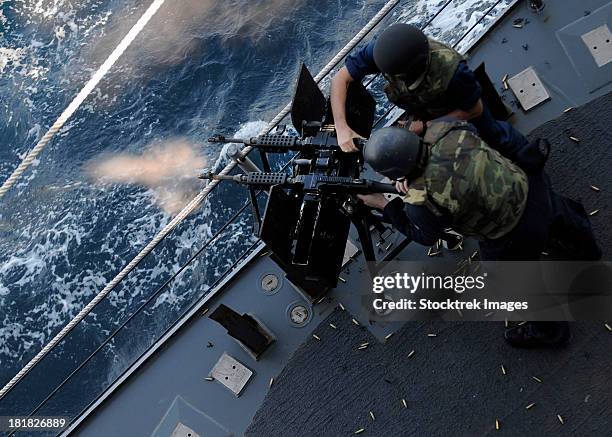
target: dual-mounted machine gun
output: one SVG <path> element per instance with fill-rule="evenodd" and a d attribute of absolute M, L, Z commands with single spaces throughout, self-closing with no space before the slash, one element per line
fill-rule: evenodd
<path fill-rule="evenodd" d="M 247 139 L 227 138 L 218 134 L 208 140 L 214 143 L 242 143 L 259 151 L 264 171 L 249 171 L 259 169 L 249 160 L 240 156 L 238 160 L 247 173 L 227 176 L 204 173 L 199 177 L 206 179 L 229 180 L 248 186 L 254 215 L 256 232 L 269 248 L 273 258 L 285 271 L 288 279 L 298 286 L 313 300 L 319 299 L 328 289 L 336 286 L 342 265 L 351 223 L 355 225 L 366 261 L 376 261 L 370 231 L 371 226 L 384 227 L 371 212 L 355 195 L 363 193 L 397 193 L 393 185 L 359 178 L 364 166 L 362 153 L 346 153 L 341 151 L 337 143 L 330 103 L 324 96 L 306 67 L 302 65 L 292 102 L 291 117 L 292 123 L 299 136 L 289 136 L 283 131 Z M 351 82 L 347 97 L 347 121 L 353 130 L 365 138 L 369 137 L 373 126 L 376 104 L 369 92 L 359 83 Z M 291 162 L 291 172 L 272 172 L 267 153 L 296 153 Z M 268 197 L 262 218 L 257 201 L 257 190 L 267 191 Z"/>

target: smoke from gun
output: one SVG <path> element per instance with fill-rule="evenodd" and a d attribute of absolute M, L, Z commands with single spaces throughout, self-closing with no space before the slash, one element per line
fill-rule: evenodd
<path fill-rule="evenodd" d="M 151 144 L 145 148 L 141 154 L 120 153 L 111 155 L 100 156 L 92 161 L 87 165 L 87 172 L 95 183 L 104 184 L 113 183 L 138 185 L 152 190 L 156 204 L 170 215 L 176 214 L 192 199 L 201 187 L 196 178 L 199 169 L 206 166 L 206 161 L 199 147 L 182 139 L 178 139 L 167 142 Z"/>

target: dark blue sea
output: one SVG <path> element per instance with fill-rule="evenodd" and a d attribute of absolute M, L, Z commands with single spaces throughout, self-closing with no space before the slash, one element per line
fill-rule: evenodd
<path fill-rule="evenodd" d="M 257 134 L 291 99 L 293 83 L 303 61 L 315 75 L 386 2 L 379 0 L 166 0 L 165 4 L 9 194 L 0 200 L 0 382 L 2 386 L 23 366 L 172 219 L 172 213 L 160 207 L 160 193 L 146 184 L 96 182 L 87 171 L 91 163 L 118 154 L 147 155 L 150 145 L 179 140 L 194 146 L 202 167 L 221 167 L 227 162 L 220 145 L 205 142 L 213 133 L 248 136 Z M 248 195 L 242 187 L 221 184 L 200 208 L 174 230 L 105 300 L 0 403 L 0 415 L 29 415 L 61 382 L 200 248 L 207 247 L 176 279 L 158 293 L 93 359 L 41 406 L 36 415 L 62 414 L 73 417 L 98 395 L 196 301 L 210 290 L 255 241 L 251 234 L 250 209 L 244 209 L 228 227 L 223 225 L 244 206 Z M 147 0 L 0 0 L 0 173 L 2 183 L 55 120 L 150 4 Z M 455 0 L 426 28 L 429 34 L 465 50 L 476 37 L 512 1 Z M 400 20 L 423 25 L 446 4 L 446 0 L 402 0 L 381 26 Z M 194 173 L 188 175 L 187 194 L 195 194 L 203 186 Z M 494 9 L 467 37 L 461 39 L 492 5 Z M 382 95 L 376 83 L 372 93 Z M 380 104 L 379 115 L 387 109 Z"/>

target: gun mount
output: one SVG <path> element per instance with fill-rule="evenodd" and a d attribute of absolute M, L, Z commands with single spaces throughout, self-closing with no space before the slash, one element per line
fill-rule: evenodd
<path fill-rule="evenodd" d="M 392 185 L 359 178 L 364 166 L 362 153 L 344 153 L 338 147 L 329 100 L 325 98 L 306 67 L 302 65 L 292 102 L 291 119 L 298 136 L 276 133 L 243 139 L 215 135 L 208 140 L 213 143 L 236 143 L 248 145 L 259 151 L 263 171 L 224 176 L 207 173 L 199 176 L 204 179 L 230 180 L 248 186 L 256 224 L 256 232 L 272 252 L 272 257 L 285 271 L 288 279 L 298 286 L 314 301 L 323 295 L 328 289 L 336 286 L 341 268 L 351 223 L 356 227 L 365 257 L 370 261 L 376 260 L 369 229 L 373 224 L 381 229 L 382 225 L 358 199 L 355 194 L 377 192 L 396 193 Z M 347 99 L 347 121 L 356 132 L 365 137 L 371 133 L 375 110 L 375 101 L 360 83 L 350 83 Z M 268 154 L 296 152 L 291 162 L 291 173 L 276 173 L 271 171 Z M 267 191 L 268 197 L 262 218 L 257 203 L 257 190 Z M 360 149 L 363 142 L 356 142 Z"/>

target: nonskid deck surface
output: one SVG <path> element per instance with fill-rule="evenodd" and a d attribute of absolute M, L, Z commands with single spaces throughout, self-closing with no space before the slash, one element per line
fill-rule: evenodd
<path fill-rule="evenodd" d="M 364 427 L 364 435 L 445 435 L 452 429 L 454 435 L 484 435 L 495 432 L 495 419 L 500 423 L 499 435 L 526 436 L 559 435 L 609 435 L 612 418 L 612 335 L 602 323 L 572 323 L 573 339 L 568 347 L 556 350 L 519 350 L 509 347 L 503 340 L 503 322 L 409 322 L 385 343 L 380 343 L 364 328 L 352 324 L 350 313 L 337 310 L 314 330 L 322 341 L 310 340 L 297 351 L 276 381 L 247 431 L 248 436 L 345 436 Z M 612 93 L 538 127 L 530 136 L 548 138 L 552 146 L 551 158 L 546 166 L 557 190 L 575 199 L 582 199 L 588 211 L 601 210 L 591 219 L 606 260 L 612 259 L 612 239 L 610 203 L 612 199 L 611 152 Z M 364 342 L 371 344 L 366 349 L 356 350 Z M 569 139 L 570 135 L 580 139 L 579 144 Z M 597 193 L 589 185 L 601 189 Z M 330 322 L 339 329 L 331 329 Z M 376 418 L 372 422 L 370 410 Z"/>
<path fill-rule="evenodd" d="M 316 331 L 321 341 L 311 340 L 299 349 L 277 380 L 247 431 L 246 436 L 348 436 L 363 428 L 365 435 L 382 436 L 431 435 L 484 435 L 496 432 L 495 421 L 500 423 L 500 435 L 525 436 L 561 435 L 566 436 L 588 435 L 597 436 L 607 435 L 612 417 L 609 406 L 612 401 L 612 381 L 610 355 L 612 336 L 602 324 L 574 323 L 572 345 L 564 349 L 543 351 L 511 349 L 502 339 L 503 322 L 410 322 L 384 344 L 378 343 L 367 330 L 352 324 L 350 314 L 337 309 Z M 356 349 L 365 342 L 371 343 L 367 350 Z M 333 323 L 338 329 L 331 329 L 328 323 Z"/>
<path fill-rule="evenodd" d="M 548 139 L 552 146 L 550 158 L 546 168 L 553 182 L 555 190 L 571 198 L 582 201 L 587 212 L 597 211 L 590 219 L 600 246 L 604 252 L 604 259 L 612 260 L 612 233 L 610 229 L 612 218 L 612 92 L 579 108 L 574 109 L 556 119 L 544 124 L 531 133 L 530 138 L 540 137 Z"/>

